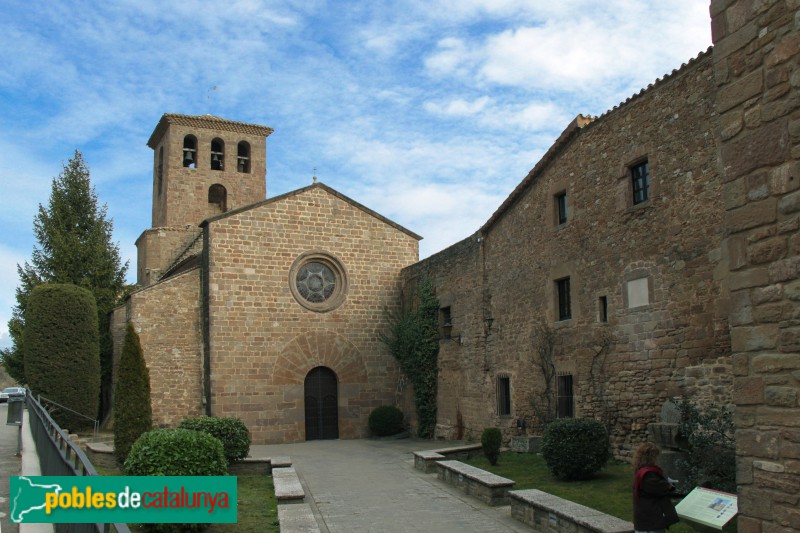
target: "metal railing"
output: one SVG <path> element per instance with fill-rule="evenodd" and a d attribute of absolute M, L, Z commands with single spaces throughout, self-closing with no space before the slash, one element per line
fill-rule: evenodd
<path fill-rule="evenodd" d="M 52 418 L 47 411 L 35 397 L 28 393 L 27 402 L 31 431 L 39 458 L 42 475 L 49 476 L 98 476 L 97 472 L 81 448 L 71 441 L 68 436 Z M 111 531 L 112 526 L 117 533 L 131 533 L 126 523 L 118 523 L 112 524 L 54 524 L 56 532 L 95 533 L 107 533 Z"/>

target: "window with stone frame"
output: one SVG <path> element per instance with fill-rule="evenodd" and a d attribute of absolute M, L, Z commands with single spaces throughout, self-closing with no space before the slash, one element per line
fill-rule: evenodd
<path fill-rule="evenodd" d="M 566 277 L 555 281 L 557 302 L 558 307 L 557 312 L 558 320 L 561 321 L 572 319 L 571 299 L 570 292 L 570 278 Z"/>
<path fill-rule="evenodd" d="M 598 300 L 598 322 L 608 322 L 608 300 L 607 296 L 600 296 Z"/>
<path fill-rule="evenodd" d="M 211 143 L 211 153 L 210 168 L 213 170 L 224 170 L 224 161 L 225 157 L 224 150 L 224 141 L 218 138 L 214 138 Z"/>
<path fill-rule="evenodd" d="M 574 416 L 574 405 L 573 382 L 573 378 L 572 374 L 566 373 L 559 373 L 557 376 L 557 418 L 570 418 Z"/>
<path fill-rule="evenodd" d="M 633 198 L 632 204 L 636 205 L 647 202 L 650 196 L 650 191 L 649 164 L 647 160 L 644 160 L 630 167 Z"/>
<path fill-rule="evenodd" d="M 241 173 L 250 173 L 250 145 L 245 141 L 239 141 L 237 148 L 237 171 Z"/>
<path fill-rule="evenodd" d="M 567 195 L 566 191 L 562 191 L 554 196 L 555 205 L 556 223 L 558 225 L 565 224 L 568 220 L 569 213 L 568 212 L 568 208 Z"/>
<path fill-rule="evenodd" d="M 450 339 L 452 335 L 452 326 L 451 307 L 447 306 L 440 309 L 440 323 L 441 339 Z"/>
<path fill-rule="evenodd" d="M 183 142 L 182 159 L 182 166 L 185 168 L 196 168 L 197 160 L 197 139 L 192 135 L 186 135 Z"/>
<path fill-rule="evenodd" d="M 502 374 L 497 377 L 497 392 L 496 396 L 497 400 L 497 412 L 498 416 L 511 416 L 511 403 L 510 380 L 510 376 L 508 375 Z"/>

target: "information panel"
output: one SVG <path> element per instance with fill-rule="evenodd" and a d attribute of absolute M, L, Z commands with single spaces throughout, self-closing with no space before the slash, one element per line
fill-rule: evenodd
<path fill-rule="evenodd" d="M 704 488 L 697 487 L 682 500 L 676 507 L 676 511 L 681 519 L 720 529 L 738 513 L 738 501 L 736 495 Z"/>

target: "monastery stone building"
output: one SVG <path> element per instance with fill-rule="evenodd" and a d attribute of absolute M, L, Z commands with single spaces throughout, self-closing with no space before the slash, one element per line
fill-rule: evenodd
<path fill-rule="evenodd" d="M 418 261 L 418 236 L 321 183 L 266 200 L 266 140 L 272 129 L 208 116 L 164 115 L 147 144 L 154 149 L 152 226 L 138 239 L 138 289 L 113 316 L 117 350 L 127 321 L 139 332 L 151 376 L 155 423 L 172 426 L 188 415 L 238 416 L 246 422 L 256 443 L 367 436 L 367 416 L 377 405 L 398 404 L 413 419 L 409 390 L 402 390 L 399 369 L 378 336 L 388 331 L 387 314 L 410 302 L 421 277 L 431 278 L 441 305 L 437 437 L 476 437 L 484 427 L 496 426 L 513 435 L 522 419 L 534 431 L 549 397 L 554 415 L 596 417 L 610 428 L 616 456 L 625 457 L 647 436 L 647 424 L 657 421 L 663 402 L 676 396 L 736 406 L 740 531 L 765 533 L 800 529 L 800 111 L 800 5 L 797 0 L 711 0 L 713 48 L 600 117 L 578 116 L 477 233 L 423 261 Z M 553 362 L 553 378 L 546 379 L 539 363 L 542 352 Z"/>

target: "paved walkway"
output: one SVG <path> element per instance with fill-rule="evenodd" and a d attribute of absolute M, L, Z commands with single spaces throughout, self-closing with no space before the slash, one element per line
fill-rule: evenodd
<path fill-rule="evenodd" d="M 510 507 L 492 508 L 438 480 L 435 474 L 426 474 L 414 469 L 412 451 L 434 448 L 436 443 L 425 440 L 380 440 L 363 439 L 351 440 L 312 441 L 303 443 L 279 445 L 251 445 L 251 456 L 290 456 L 306 493 L 306 502 L 310 503 L 322 533 L 386 533 L 424 532 L 451 533 L 530 532 L 529 528 L 510 517 Z"/>

